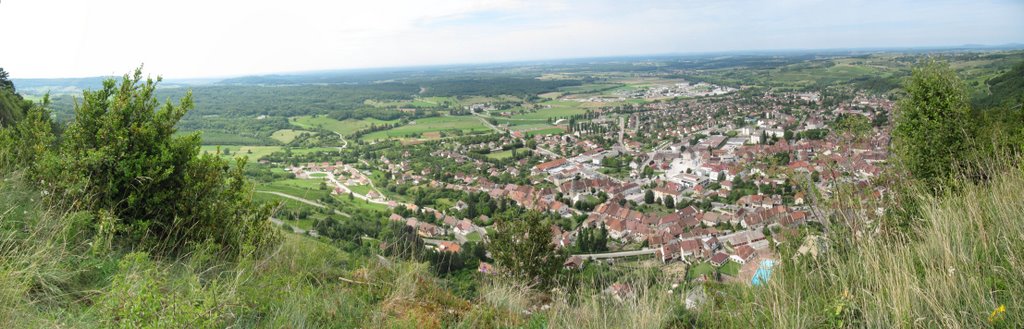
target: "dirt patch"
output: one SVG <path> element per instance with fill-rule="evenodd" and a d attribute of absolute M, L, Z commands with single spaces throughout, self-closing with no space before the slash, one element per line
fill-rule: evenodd
<path fill-rule="evenodd" d="M 440 132 L 426 132 L 422 134 L 423 136 L 423 138 L 430 139 L 438 139 L 441 137 Z"/>

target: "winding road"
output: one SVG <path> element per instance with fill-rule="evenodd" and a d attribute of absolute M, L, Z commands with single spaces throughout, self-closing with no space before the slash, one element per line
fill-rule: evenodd
<path fill-rule="evenodd" d="M 273 191 L 255 191 L 261 193 L 271 194 L 290 199 L 310 205 L 315 207 L 322 208 L 327 208 L 327 206 L 315 201 L 306 199 L 299 197 L 279 192 Z M 351 215 L 340 211 L 336 209 L 332 210 L 335 214 L 351 218 Z"/>

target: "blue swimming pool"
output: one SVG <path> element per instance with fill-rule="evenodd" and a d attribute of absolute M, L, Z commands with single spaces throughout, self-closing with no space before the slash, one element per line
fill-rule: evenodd
<path fill-rule="evenodd" d="M 770 277 L 772 269 L 774 265 L 774 261 L 770 259 L 764 259 L 760 264 L 752 279 L 751 283 L 756 286 L 767 282 Z"/>

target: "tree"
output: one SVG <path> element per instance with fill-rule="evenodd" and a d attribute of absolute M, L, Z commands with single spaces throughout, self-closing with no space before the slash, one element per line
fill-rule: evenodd
<path fill-rule="evenodd" d="M 216 155 L 207 154 L 199 155 L 200 135 L 196 133 L 177 135 L 175 125 L 193 106 L 191 94 L 187 92 L 177 105 L 167 102 L 161 107 L 153 95 L 160 78 L 143 80 L 141 67 L 130 76 L 125 74 L 119 85 L 114 79 L 107 79 L 99 90 L 83 92 L 83 102 L 75 106 L 75 121 L 68 126 L 57 154 L 46 160 L 44 187 L 51 195 L 76 201 L 76 208 L 102 214 L 97 218 L 113 218 L 112 222 L 95 224 L 116 226 L 120 241 L 134 248 L 140 245 L 156 252 L 186 251 L 190 246 L 201 243 L 211 243 L 227 256 L 238 255 L 247 250 L 269 246 L 277 242 L 279 236 L 268 220 L 270 207 L 259 207 L 252 199 L 252 186 L 244 175 L 245 160 L 238 159 L 234 165 Z"/>
<path fill-rule="evenodd" d="M 895 113 L 895 126 L 893 130 L 893 150 L 900 165 L 914 177 L 922 181 L 933 190 L 939 188 L 943 182 L 953 174 L 955 165 L 968 153 L 968 139 L 971 129 L 971 119 L 967 93 L 961 80 L 946 64 L 931 61 L 914 69 L 912 75 L 905 84 L 907 95 L 898 102 Z"/>
<path fill-rule="evenodd" d="M 665 207 L 670 208 L 668 209 L 673 209 L 675 206 L 674 198 L 670 195 L 666 195 L 664 199 L 663 200 Z"/>
<path fill-rule="evenodd" d="M 834 125 L 837 133 L 858 143 L 866 138 L 871 131 L 872 127 L 870 120 L 864 116 L 853 114 L 844 114 L 839 116 Z"/>
<path fill-rule="evenodd" d="M 0 68 L 0 90 L 6 90 L 12 93 L 16 92 L 15 91 L 13 83 L 9 78 L 9 73 L 2 68 Z"/>
<path fill-rule="evenodd" d="M 566 256 L 551 243 L 551 235 L 550 226 L 545 222 L 543 213 L 532 211 L 521 213 L 506 212 L 495 216 L 495 234 L 492 242 L 488 248 L 492 253 L 493 259 L 506 275 L 515 279 L 521 280 L 544 287 L 550 286 L 553 282 L 555 276 L 561 268 Z"/>
<path fill-rule="evenodd" d="M 648 189 L 645 193 L 644 198 L 645 203 L 648 204 L 653 204 L 655 201 L 655 196 L 652 190 Z"/>

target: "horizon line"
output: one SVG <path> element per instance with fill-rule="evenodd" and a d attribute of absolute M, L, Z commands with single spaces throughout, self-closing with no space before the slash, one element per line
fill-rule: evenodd
<path fill-rule="evenodd" d="M 294 76 L 321 73 L 337 73 L 363 71 L 431 69 L 448 67 L 519 64 L 592 60 L 607 60 L 646 57 L 659 57 L 744 54 L 755 55 L 759 53 L 803 53 L 826 52 L 852 52 L 856 51 L 873 52 L 890 52 L 910 50 L 929 50 L 933 51 L 954 50 L 1002 50 L 1007 51 L 1024 50 L 1024 41 L 998 44 L 923 45 L 919 46 L 880 46 L 858 47 L 818 48 L 787 48 L 703 51 L 613 55 L 597 56 L 546 58 L 496 61 L 461 62 L 438 64 L 408 65 L 328 68 L 292 71 L 259 72 L 234 75 L 212 76 L 201 76 L 174 78 L 166 78 L 161 74 L 155 75 L 163 78 L 164 82 L 169 82 L 189 80 L 223 80 L 250 77 L 283 76 Z M 85 76 L 50 77 L 46 78 L 9 78 L 13 81 L 22 80 L 51 80 L 74 79 L 115 78 L 123 75 L 93 75 Z"/>

